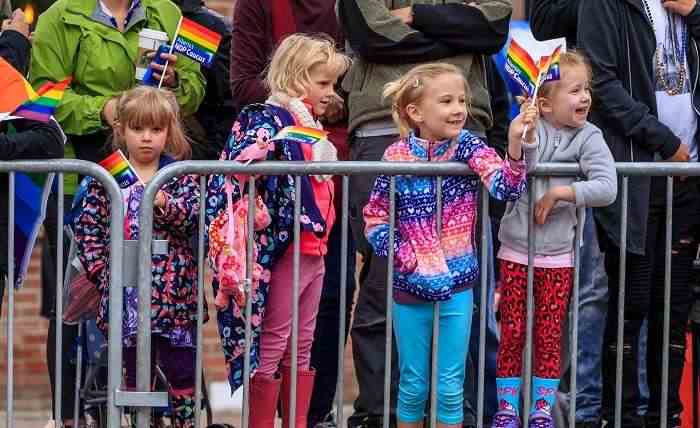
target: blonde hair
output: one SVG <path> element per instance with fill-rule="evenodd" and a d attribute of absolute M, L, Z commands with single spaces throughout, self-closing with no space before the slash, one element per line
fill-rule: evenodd
<path fill-rule="evenodd" d="M 579 67 L 583 68 L 586 74 L 586 83 L 589 87 L 592 79 L 592 68 L 586 56 L 577 50 L 569 50 L 560 54 L 560 61 L 559 65 L 561 74 L 564 67 L 573 68 Z M 557 88 L 559 80 L 553 80 L 542 83 L 537 93 L 538 98 L 542 97 L 546 98 L 551 96 L 552 92 Z"/>
<path fill-rule="evenodd" d="M 271 93 L 282 93 L 294 97 L 300 97 L 311 83 L 310 70 L 317 65 L 326 65 L 334 75 L 339 76 L 345 72 L 350 64 L 350 59 L 335 48 L 334 42 L 325 37 L 312 35 L 292 34 L 284 39 L 277 48 L 274 53 L 266 74 L 266 81 Z"/>
<path fill-rule="evenodd" d="M 411 120 L 406 111 L 407 106 L 420 100 L 425 94 L 425 81 L 446 74 L 454 74 L 460 76 L 464 82 L 464 86 L 467 106 L 469 106 L 471 96 L 471 92 L 468 84 L 461 70 L 457 67 L 448 63 L 430 63 L 417 66 L 410 70 L 400 78 L 385 84 L 383 92 L 383 98 L 392 100 L 391 111 L 392 109 L 392 117 L 399 129 L 400 136 L 403 137 L 407 136 L 411 130 L 416 128 L 416 124 Z M 469 111 L 469 107 L 467 107 L 467 115 Z"/>
<path fill-rule="evenodd" d="M 123 135 L 126 127 L 132 128 L 147 127 L 159 127 L 168 130 L 165 152 L 178 160 L 185 160 L 191 158 L 191 147 L 181 124 L 179 116 L 179 107 L 174 95 L 168 91 L 147 86 L 139 86 L 125 92 L 117 98 L 116 117 L 119 132 L 115 133 L 112 143 L 114 149 L 121 149 L 126 153 L 126 142 Z"/>

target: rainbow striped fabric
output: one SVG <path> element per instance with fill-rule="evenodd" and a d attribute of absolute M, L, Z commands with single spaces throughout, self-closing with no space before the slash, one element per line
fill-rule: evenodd
<path fill-rule="evenodd" d="M 272 141 L 281 140 L 293 141 L 304 144 L 313 144 L 327 137 L 327 132 L 317 129 L 298 126 L 289 126 L 280 130 L 272 139 Z"/>
<path fill-rule="evenodd" d="M 560 63 L 561 47 L 559 46 L 554 49 L 554 51 L 548 56 L 544 56 L 540 58 L 539 64 L 539 68 L 544 75 L 542 83 L 552 80 L 560 80 Z"/>
<path fill-rule="evenodd" d="M 100 162 L 98 163 L 109 172 L 116 180 L 121 188 L 127 188 L 141 180 L 133 169 L 125 156 L 121 150 L 118 150 Z"/>
<path fill-rule="evenodd" d="M 174 43 L 173 50 L 186 56 L 196 61 L 206 67 L 210 67 L 217 51 L 222 38 L 220 34 L 205 27 L 193 21 L 183 17 Z"/>
<path fill-rule="evenodd" d="M 30 99 L 18 107 L 13 114 L 15 116 L 43 122 L 48 122 L 54 113 L 63 96 L 65 91 L 71 82 L 71 78 L 69 78 L 57 83 L 47 83 L 38 90 L 36 95 L 31 97 Z"/>
<path fill-rule="evenodd" d="M 37 97 L 36 93 L 20 72 L 16 70 L 13 66 L 0 57 L 0 88 L 3 94 L 0 98 L 0 113 L 10 113 L 16 110 L 22 104 L 29 100 Z"/>
<path fill-rule="evenodd" d="M 529 54 L 515 40 L 511 40 L 507 53 L 507 57 L 505 63 L 505 70 L 508 76 L 516 82 L 527 96 L 533 96 L 539 75 L 539 69 Z"/>

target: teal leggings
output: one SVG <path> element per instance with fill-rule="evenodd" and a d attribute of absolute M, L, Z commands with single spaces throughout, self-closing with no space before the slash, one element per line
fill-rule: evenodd
<path fill-rule="evenodd" d="M 401 304 L 393 302 L 395 336 L 398 349 L 400 376 L 397 413 L 400 421 L 410 423 L 421 422 L 424 417 L 430 382 L 430 364 L 432 339 L 433 303 Z M 463 416 L 463 386 L 465 374 L 465 362 L 468 348 L 473 308 L 473 290 L 456 293 L 450 300 L 440 302 L 439 322 L 438 355 L 437 419 L 441 424 L 462 424 Z"/>

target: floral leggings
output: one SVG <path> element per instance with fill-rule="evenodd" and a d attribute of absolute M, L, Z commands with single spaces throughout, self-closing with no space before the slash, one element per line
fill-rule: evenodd
<path fill-rule="evenodd" d="M 556 379 L 560 378 L 560 348 L 562 329 L 568 311 L 568 305 L 573 279 L 573 268 L 535 268 L 534 275 L 534 356 L 533 375 L 541 378 Z M 499 305 L 501 328 L 501 338 L 497 358 L 497 376 L 504 378 L 521 376 L 522 357 L 526 336 L 527 266 L 500 259 L 500 287 L 501 297 Z"/>

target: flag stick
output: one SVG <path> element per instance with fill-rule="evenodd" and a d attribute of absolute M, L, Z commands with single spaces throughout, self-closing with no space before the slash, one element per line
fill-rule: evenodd
<path fill-rule="evenodd" d="M 173 40 L 171 44 L 170 49 L 168 54 L 171 55 L 173 54 L 175 42 L 178 36 L 180 31 L 183 18 L 182 16 L 181 16 L 178 23 L 176 31 L 174 35 Z M 166 73 L 169 64 L 169 60 L 166 60 L 166 62 L 163 70 L 161 76 L 158 87 L 160 89 L 162 86 Z"/>

